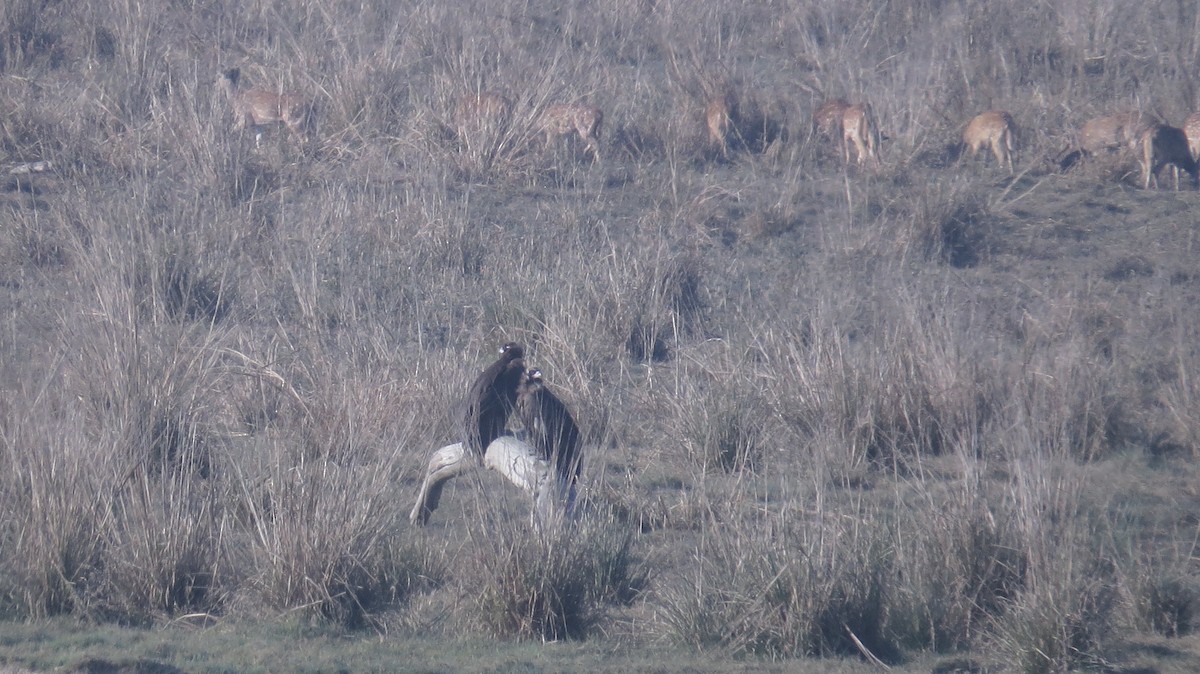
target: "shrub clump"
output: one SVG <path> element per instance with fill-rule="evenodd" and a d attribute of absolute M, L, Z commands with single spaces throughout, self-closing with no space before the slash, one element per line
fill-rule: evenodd
<path fill-rule="evenodd" d="M 607 514 L 590 513 L 580 522 L 552 528 L 534 535 L 514 527 L 502 527 L 493 535 L 481 540 L 479 569 L 484 586 L 478 598 L 479 618 L 487 630 L 499 636 L 553 640 L 584 637 L 601 616 L 607 604 L 628 602 L 642 590 L 648 578 L 648 568 L 636 554 L 634 532 L 630 527 L 618 524 Z"/>

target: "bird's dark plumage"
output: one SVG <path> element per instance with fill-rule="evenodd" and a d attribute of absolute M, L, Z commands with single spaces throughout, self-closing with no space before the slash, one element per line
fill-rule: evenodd
<path fill-rule="evenodd" d="M 516 343 L 507 343 L 501 347 L 499 359 L 483 371 L 476 379 L 469 390 L 464 404 L 463 425 L 463 442 L 468 449 L 482 455 L 490 444 L 505 431 L 508 418 L 515 406 L 518 386 L 524 370 L 523 347 Z"/>
<path fill-rule="evenodd" d="M 546 388 L 540 371 L 535 369 L 522 374 L 518 388 L 517 412 L 527 432 L 530 443 L 543 458 L 552 462 L 561 479 L 573 484 L 579 476 L 582 466 L 581 437 L 575 421 L 564 403 Z"/>

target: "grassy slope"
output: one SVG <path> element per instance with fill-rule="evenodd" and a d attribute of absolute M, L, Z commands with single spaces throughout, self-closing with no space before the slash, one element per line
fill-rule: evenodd
<path fill-rule="evenodd" d="M 1 659 L 41 669 L 131 658 L 202 671 L 373 669 L 593 669 L 861 671 L 847 629 L 895 665 L 918 672 L 953 654 L 1036 672 L 1100 662 L 1168 671 L 1196 670 L 1194 545 L 1200 412 L 1195 193 L 1134 190 L 1128 160 L 1106 157 L 1062 175 L 1052 165 L 1086 116 L 1138 104 L 1178 122 L 1187 110 L 1197 46 L 1178 18 L 1115 4 L 1111 13 L 1041 15 L 1021 3 L 913 4 L 910 11 L 847 1 L 780 8 L 771 3 L 609 3 L 604 7 L 478 2 L 463 13 L 416 6 L 349 12 L 300 1 L 252 11 L 239 3 L 138 11 L 85 4 L 73 10 L 27 0 L 0 7 L 4 162 L 54 160 L 53 174 L 6 179 L 0 192 L 0 586 L 6 616 Z M 450 439 L 449 409 L 471 376 L 507 338 L 523 340 L 589 432 L 589 524 L 577 541 L 531 542 L 521 499 L 491 474 L 453 484 L 428 531 L 410 530 L 406 519 L 427 450 Z M 264 86 L 294 88 L 315 98 L 321 122 L 303 147 L 270 128 L 258 150 L 250 133 L 232 136 L 214 74 L 232 64 Z M 881 171 L 846 170 L 824 141 L 809 136 L 808 114 L 823 95 L 870 98 L 890 138 Z M 1022 128 L 1017 177 L 950 161 L 959 121 L 986 107 L 1010 107 Z M 605 162 L 593 167 L 572 142 L 542 149 L 534 140 L 536 109 L 556 99 L 593 101 L 606 109 Z M 467 143 L 445 125 L 458 95 L 498 88 L 517 101 L 513 119 Z M 726 164 L 705 145 L 698 111 L 722 87 L 738 99 L 745 141 Z M 562 610 L 577 641 L 543 646 L 546 616 Z M 192 630 L 179 615 L 216 614 L 218 627 Z M 571 607 L 536 602 L 556 592 L 582 592 Z"/>

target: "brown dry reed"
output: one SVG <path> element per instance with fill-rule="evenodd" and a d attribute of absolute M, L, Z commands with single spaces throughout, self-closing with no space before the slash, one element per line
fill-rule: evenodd
<path fill-rule="evenodd" d="M 1150 3 L 1100 2 L 1091 13 L 1021 2 L 567 2 L 368 3 L 351 11 L 309 2 L 122 5 L 16 0 L 0 4 L 0 166 L 50 159 L 54 172 L 0 177 L 0 607 L 9 620 L 69 616 L 150 626 L 187 616 L 311 621 L 411 634 L 679 645 L 773 658 L 848 655 L 898 662 L 915 653 L 959 652 L 1041 673 L 1102 661 L 1120 636 L 1194 629 L 1185 502 L 1155 492 L 1193 475 L 1200 418 L 1192 193 L 1137 192 L 1134 157 L 1098 151 L 1092 167 L 1059 175 L 1054 160 L 1086 119 L 1133 109 L 1183 123 L 1200 43 Z M 450 410 L 498 344 L 518 340 L 578 418 L 585 439 L 584 518 L 573 530 L 537 533 L 524 496 L 485 471 L 456 479 L 429 530 L 413 531 L 406 520 L 428 452 L 455 439 Z M 276 124 L 258 148 L 250 134 L 235 134 L 211 73 L 234 62 L 252 82 L 311 96 L 321 119 L 303 146 Z M 946 150 L 977 111 L 1003 108 L 1023 123 L 1016 173 L 954 170 Z M 869 100 L 882 135 L 879 170 L 850 169 L 810 127 L 819 103 Z M 604 111 L 599 163 L 587 138 L 547 144 L 539 115 L 561 101 L 584 101 Z M 727 161 L 715 162 L 703 112 L 720 86 L 728 91 Z M 462 105 L 495 92 L 505 106 Z"/>

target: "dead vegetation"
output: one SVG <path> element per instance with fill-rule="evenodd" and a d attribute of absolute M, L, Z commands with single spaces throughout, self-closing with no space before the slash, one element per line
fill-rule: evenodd
<path fill-rule="evenodd" d="M 424 638 L 583 639 L 626 651 L 662 644 L 743 658 L 875 657 L 895 667 L 942 654 L 1039 673 L 1142 657 L 1130 640 L 1195 638 L 1195 464 L 1200 427 L 1195 191 L 1138 190 L 1165 162 L 1195 169 L 1173 141 L 1132 147 L 1146 118 L 1180 124 L 1196 106 L 1185 80 L 1200 59 L 1198 39 L 1151 4 L 1102 2 L 1087 16 L 1052 3 L 696 2 L 369 3 L 352 11 L 307 3 L 119 6 L 22 0 L 0 6 L 0 166 L 44 166 L 0 181 L 0 607 L 10 621 L 66 616 L 104 623 L 163 626 L 185 618 L 294 620 Z M 578 536 L 538 537 L 527 528 L 529 503 L 491 474 L 460 480 L 428 529 L 407 521 L 430 451 L 456 439 L 451 410 L 499 343 L 518 340 L 571 409 L 586 445 Z M 211 75 L 231 62 L 270 92 L 305 91 L 321 121 L 297 144 L 282 114 L 242 119 L 262 126 L 263 142 L 230 131 L 229 105 Z M 953 152 L 973 114 L 1002 108 L 1022 124 L 1018 157 L 997 126 L 985 138 L 1004 169 L 958 169 Z M 868 100 L 871 112 L 847 122 L 848 102 Z M 1064 173 L 1062 149 L 1092 155 Z"/>

